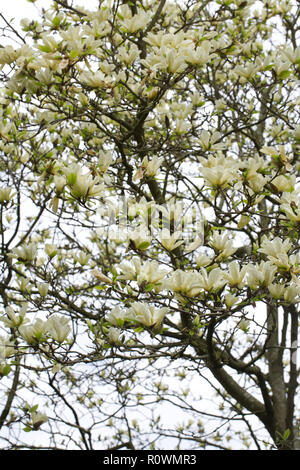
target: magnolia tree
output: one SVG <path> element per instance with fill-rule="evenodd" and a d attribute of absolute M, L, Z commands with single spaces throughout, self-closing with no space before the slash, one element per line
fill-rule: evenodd
<path fill-rule="evenodd" d="M 295 449 L 299 448 L 299 407 L 297 403 L 297 358 L 298 338 L 300 196 L 298 182 L 300 167 L 299 73 L 300 69 L 299 23 L 300 9 L 296 0 L 140 0 L 136 1 L 104 0 L 91 10 L 64 0 L 49 2 L 47 9 L 40 9 L 40 20 L 23 19 L 20 27 L 1 14 L 3 43 L 0 52 L 1 76 L 0 207 L 1 265 L 0 420 L 2 449 Z"/>

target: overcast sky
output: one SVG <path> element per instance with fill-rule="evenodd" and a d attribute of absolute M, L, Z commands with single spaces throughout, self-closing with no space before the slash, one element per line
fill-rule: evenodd
<path fill-rule="evenodd" d="M 43 7 L 47 10 L 52 3 L 52 0 L 37 0 L 35 4 L 27 1 L 28 0 L 2 0 L 0 4 L 0 12 L 9 20 L 15 18 L 16 25 L 19 25 L 19 21 L 23 18 L 32 18 L 30 19 L 38 18 L 38 10 Z M 96 0 L 74 0 L 74 6 L 78 5 L 82 5 L 86 8 L 93 9 L 93 7 L 98 5 L 99 2 Z M 71 1 L 69 0 L 70 5 Z"/>

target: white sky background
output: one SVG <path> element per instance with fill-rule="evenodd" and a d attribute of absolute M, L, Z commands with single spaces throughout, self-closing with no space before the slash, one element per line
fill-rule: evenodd
<path fill-rule="evenodd" d="M 47 9 L 53 2 L 50 0 L 37 0 L 36 4 L 31 3 L 26 0 L 0 0 L 0 9 L 1 13 L 8 16 L 8 19 L 15 18 L 18 20 L 20 20 L 25 17 L 33 19 L 38 17 L 38 10 L 41 8 Z M 74 4 L 75 7 L 80 5 L 86 7 L 84 8 L 92 9 L 97 6 L 99 2 L 96 0 L 77 0 Z"/>

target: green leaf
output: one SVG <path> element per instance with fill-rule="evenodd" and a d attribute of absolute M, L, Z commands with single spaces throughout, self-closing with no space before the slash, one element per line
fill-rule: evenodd
<path fill-rule="evenodd" d="M 42 52 L 48 53 L 51 52 L 51 48 L 49 46 L 45 45 L 40 45 L 39 48 Z"/>
<path fill-rule="evenodd" d="M 285 79 L 289 77 L 291 73 L 290 71 L 286 70 L 282 71 L 279 75 L 280 80 L 281 79 Z"/>
<path fill-rule="evenodd" d="M 150 283 L 145 286 L 145 291 L 151 291 L 157 284 Z"/>
<path fill-rule="evenodd" d="M 71 59 L 76 58 L 79 54 L 78 50 L 72 50 L 69 54 L 69 56 Z"/>
<path fill-rule="evenodd" d="M 57 16 L 56 15 L 52 22 L 53 26 L 57 28 L 60 24 L 61 21 L 59 17 Z"/>
<path fill-rule="evenodd" d="M 28 426 L 24 428 L 23 429 L 24 432 L 28 432 L 32 431 L 32 428 Z"/>
<path fill-rule="evenodd" d="M 70 173 L 67 177 L 67 181 L 70 186 L 74 185 L 76 182 L 77 178 L 77 174 L 75 173 Z"/>
<path fill-rule="evenodd" d="M 144 242 L 143 242 L 138 245 L 138 249 L 143 251 L 147 249 L 150 245 L 150 242 L 146 241 Z"/>
<path fill-rule="evenodd" d="M 134 332 L 139 333 L 144 331 L 144 328 L 142 327 L 138 327 L 134 329 Z"/>
<path fill-rule="evenodd" d="M 30 413 L 34 413 L 37 409 L 39 405 L 37 405 L 39 404 L 35 405 L 29 409 L 29 411 Z"/>
<path fill-rule="evenodd" d="M 10 373 L 11 369 L 11 368 L 7 363 L 3 368 L 1 374 L 1 376 L 6 376 Z"/>
<path fill-rule="evenodd" d="M 282 438 L 284 441 L 288 440 L 288 439 L 290 435 L 290 429 L 286 429 L 282 437 Z"/>

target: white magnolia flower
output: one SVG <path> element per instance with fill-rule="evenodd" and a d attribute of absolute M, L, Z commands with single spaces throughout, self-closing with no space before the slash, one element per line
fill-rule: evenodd
<path fill-rule="evenodd" d="M 240 65 L 236 66 L 234 70 L 237 74 L 237 75 L 246 79 L 250 79 L 255 76 L 255 75 L 259 70 L 259 68 L 257 64 L 253 63 L 249 63 L 247 66 L 242 66 Z"/>
<path fill-rule="evenodd" d="M 299 300 L 300 289 L 300 285 L 295 283 L 291 283 L 285 290 L 284 295 L 284 300 L 289 304 Z"/>
<path fill-rule="evenodd" d="M 113 156 L 111 152 L 109 151 L 101 151 L 99 155 L 98 166 L 101 172 L 101 173 L 105 173 L 109 167 L 113 160 Z"/>
<path fill-rule="evenodd" d="M 19 247 L 12 250 L 12 255 L 17 258 L 27 262 L 32 262 L 35 258 L 37 254 L 37 247 L 36 243 L 31 243 L 27 244 L 23 244 Z"/>
<path fill-rule="evenodd" d="M 227 169 L 221 166 L 217 166 L 212 168 L 206 168 L 204 167 L 200 169 L 200 171 L 208 185 L 213 188 L 225 188 L 228 184 L 233 183 L 236 178 L 234 173 L 231 169 Z"/>
<path fill-rule="evenodd" d="M 212 257 L 205 254 L 199 254 L 195 259 L 196 263 L 198 267 L 204 267 L 210 264 L 211 263 L 213 258 Z"/>
<path fill-rule="evenodd" d="M 228 258 L 233 254 L 234 254 L 237 249 L 238 248 L 233 246 L 233 240 L 229 239 L 229 234 L 227 233 L 214 231 L 210 240 L 209 244 L 215 251 L 220 252 L 218 255 L 217 260 L 224 258 Z"/>
<path fill-rule="evenodd" d="M 276 187 L 276 189 L 280 192 L 288 191 L 294 188 L 296 180 L 296 179 L 295 175 L 292 175 L 291 177 L 283 175 L 277 175 L 272 181 L 272 185 Z"/>
<path fill-rule="evenodd" d="M 203 41 L 200 46 L 195 49 L 191 47 L 190 47 L 185 50 L 185 59 L 187 63 L 195 65 L 202 65 L 207 63 L 210 62 L 213 57 L 215 57 L 215 54 L 210 54 L 211 48 L 211 43 L 208 41 Z"/>
<path fill-rule="evenodd" d="M 62 193 L 63 190 L 66 184 L 66 179 L 64 176 L 60 175 L 55 175 L 53 180 L 55 185 L 56 193 L 58 194 Z"/>
<path fill-rule="evenodd" d="M 13 192 L 13 189 L 9 187 L 3 187 L 1 188 L 0 189 L 0 203 L 2 204 L 6 204 L 12 199 L 13 195 L 12 190 Z"/>
<path fill-rule="evenodd" d="M 140 52 L 138 48 L 135 44 L 130 44 L 130 48 L 123 46 L 119 47 L 118 50 L 118 58 L 121 62 L 125 62 L 127 65 L 131 65 L 139 56 Z"/>
<path fill-rule="evenodd" d="M 130 231 L 128 234 L 128 238 L 133 242 L 136 248 L 143 251 L 147 249 L 150 246 L 152 238 L 147 227 L 146 227 L 141 226 L 137 228 L 137 230 Z"/>
<path fill-rule="evenodd" d="M 148 176 L 155 176 L 162 163 L 164 159 L 163 157 L 153 156 L 153 158 L 149 161 L 147 156 L 143 159 L 142 163 L 142 167 L 145 167 L 145 174 Z"/>
<path fill-rule="evenodd" d="M 110 327 L 108 333 L 108 338 L 111 343 L 118 344 L 121 342 L 120 339 L 121 329 L 114 327 Z"/>
<path fill-rule="evenodd" d="M 114 85 L 115 80 L 113 76 L 111 74 L 107 75 L 100 70 L 95 72 L 86 71 L 82 72 L 78 77 L 80 82 L 94 88 L 112 88 Z"/>
<path fill-rule="evenodd" d="M 8 64 L 15 61 L 19 55 L 19 54 L 18 50 L 16 50 L 10 45 L 3 47 L 0 50 L 0 63 L 1 65 Z"/>
<path fill-rule="evenodd" d="M 268 179 L 261 172 L 265 167 L 265 162 L 263 158 L 255 158 L 251 158 L 246 162 L 242 164 L 246 166 L 246 169 L 243 174 L 243 177 L 247 182 L 252 190 L 256 193 L 261 191 L 267 183 Z"/>
<path fill-rule="evenodd" d="M 206 130 L 202 130 L 198 136 L 199 142 L 201 146 L 204 151 L 208 150 L 213 151 L 221 150 L 225 148 L 225 147 L 224 143 L 218 142 L 222 138 L 222 134 L 221 133 L 217 131 L 213 131 L 212 133 Z"/>
<path fill-rule="evenodd" d="M 46 243 L 45 246 L 45 251 L 47 255 L 51 258 L 52 258 L 57 254 L 58 250 L 58 249 L 57 245 L 54 244 L 50 244 Z"/>
<path fill-rule="evenodd" d="M 276 160 L 279 160 L 283 166 L 284 166 L 287 171 L 291 171 L 292 170 L 291 161 L 292 157 L 291 156 L 286 154 L 286 151 L 284 146 L 283 145 L 279 145 L 277 150 L 275 147 L 270 146 L 266 146 L 262 147 L 260 151 L 265 154 L 270 156 Z"/>
<path fill-rule="evenodd" d="M 283 298 L 284 294 L 286 289 L 285 286 L 277 283 L 273 284 L 273 283 L 267 286 L 270 293 L 273 298 L 278 300 L 282 298 Z"/>
<path fill-rule="evenodd" d="M 224 272 L 223 275 L 230 287 L 237 287 L 242 288 L 244 284 L 243 281 L 245 277 L 247 271 L 247 267 L 245 266 L 240 269 L 240 264 L 236 261 L 231 261 L 233 262 L 229 263 L 228 268 L 229 269 L 228 273 Z"/>
<path fill-rule="evenodd" d="M 201 271 L 201 277 L 197 280 L 196 285 L 200 286 L 205 290 L 209 292 L 216 292 L 222 288 L 225 285 L 226 281 L 224 278 L 224 274 L 222 270 L 219 268 L 215 268 L 213 269 L 208 273 L 202 266 Z"/>
<path fill-rule="evenodd" d="M 120 263 L 117 267 L 120 269 L 121 273 L 118 277 L 119 279 L 124 280 L 136 280 L 139 273 L 140 273 L 141 267 L 142 266 L 140 258 L 136 257 L 133 257 L 131 261 L 124 261 Z"/>
<path fill-rule="evenodd" d="M 172 272 L 168 278 L 163 282 L 163 287 L 170 290 L 175 293 L 180 293 L 185 295 L 189 297 L 193 297 L 198 296 L 202 291 L 203 293 L 203 288 L 198 281 L 201 276 L 197 271 L 192 271 L 186 272 L 179 269 Z"/>
<path fill-rule="evenodd" d="M 74 261 L 79 263 L 81 266 L 85 266 L 90 261 L 91 255 L 82 251 L 79 251 L 81 252 L 75 254 L 74 259 Z"/>
<path fill-rule="evenodd" d="M 36 411 L 31 414 L 32 423 L 33 427 L 34 430 L 38 430 L 42 424 L 48 421 L 48 418 L 46 414 Z"/>
<path fill-rule="evenodd" d="M 287 218 L 294 222 L 299 222 L 300 220 L 300 199 L 296 199 L 295 201 L 292 201 L 288 204 L 285 203 L 281 205 L 281 208 L 283 212 L 284 212 Z"/>
<path fill-rule="evenodd" d="M 106 319 L 111 325 L 118 326 L 122 326 L 128 317 L 127 318 L 127 313 L 125 309 L 121 308 L 120 306 L 116 306 L 107 314 L 106 315 Z"/>
<path fill-rule="evenodd" d="M 180 72 L 184 69 L 185 65 L 184 55 L 180 52 L 177 53 L 174 49 L 171 49 L 164 47 L 159 51 L 160 53 L 159 55 L 160 59 L 160 63 L 163 69 L 167 69 L 169 72 L 174 73 Z"/>
<path fill-rule="evenodd" d="M 142 11 L 139 12 L 139 13 L 131 17 L 124 18 L 121 22 L 122 28 L 120 29 L 127 31 L 131 33 L 134 33 L 140 29 L 142 29 L 146 26 L 149 21 L 149 17 L 147 13 Z"/>
<path fill-rule="evenodd" d="M 292 245 L 289 239 L 282 240 L 278 237 L 275 237 L 275 238 L 271 240 L 265 237 L 264 236 L 261 246 L 257 251 L 265 254 L 269 257 L 270 256 L 276 259 L 279 254 L 287 254 L 287 252 L 291 249 Z"/>
<path fill-rule="evenodd" d="M 230 293 L 228 293 L 225 297 L 225 303 L 228 308 L 230 308 L 236 303 L 239 301 L 239 297 Z"/>
<path fill-rule="evenodd" d="M 168 229 L 164 229 L 161 231 L 160 238 L 161 243 L 168 251 L 172 251 L 185 242 L 182 239 L 182 232 L 178 231 L 171 233 Z"/>
<path fill-rule="evenodd" d="M 158 262 L 154 260 L 155 261 L 147 261 L 141 266 L 139 274 L 137 276 L 137 281 L 139 285 L 146 281 L 147 283 L 154 284 L 159 282 L 163 279 L 164 279 L 169 270 L 161 268 Z"/>
<path fill-rule="evenodd" d="M 69 323 L 69 319 L 65 317 L 57 315 L 51 315 L 49 319 L 48 319 L 46 323 L 46 327 L 47 331 L 55 341 L 61 343 L 66 339 L 69 334 L 71 330 L 71 327 Z"/>
<path fill-rule="evenodd" d="M 26 304 L 21 307 L 18 315 L 16 315 L 16 314 L 12 307 L 8 306 L 7 308 L 6 306 L 6 311 L 7 317 L 3 316 L 1 319 L 5 324 L 7 327 L 12 328 L 17 328 L 23 324 L 27 323 L 29 320 L 25 318 L 27 310 L 27 304 Z"/>
<path fill-rule="evenodd" d="M 14 343 L 10 341 L 9 337 L 6 337 L 0 336 L 0 361 L 10 357 L 16 352 L 14 347 Z"/>
<path fill-rule="evenodd" d="M 77 164 L 73 164 L 64 169 L 66 176 L 68 186 L 69 185 L 72 196 L 76 198 L 85 198 L 99 196 L 102 194 L 104 188 L 98 177 L 93 177 L 90 173 L 84 174 L 82 169 Z"/>
<path fill-rule="evenodd" d="M 47 329 L 47 322 L 44 321 L 38 318 L 33 324 L 25 325 L 21 325 L 19 328 L 19 332 L 26 342 L 31 345 L 44 340 Z"/>
<path fill-rule="evenodd" d="M 281 54 L 285 56 L 288 61 L 294 64 L 300 64 L 300 49 L 299 45 L 296 49 L 292 49 L 291 47 L 286 46 L 285 45 L 283 50 L 281 50 Z"/>
<path fill-rule="evenodd" d="M 168 307 L 156 308 L 146 303 L 138 302 L 134 302 L 128 310 L 128 313 L 133 320 L 146 326 L 149 327 L 153 326 L 158 327 L 162 322 L 165 315 L 169 311 Z"/>
<path fill-rule="evenodd" d="M 261 261 L 259 265 L 258 262 L 256 265 L 248 264 L 247 267 L 247 276 L 246 283 L 250 288 L 254 288 L 268 286 L 273 282 L 274 277 L 277 270 L 277 267 L 269 261 Z"/>

